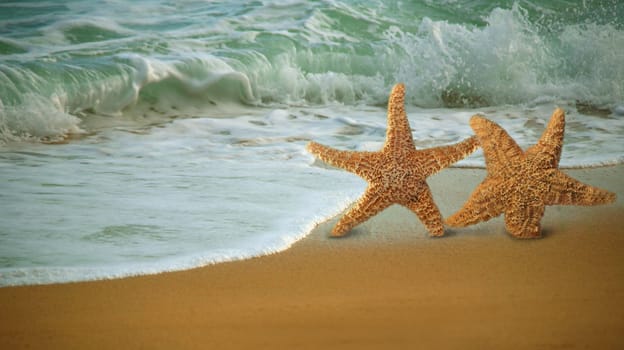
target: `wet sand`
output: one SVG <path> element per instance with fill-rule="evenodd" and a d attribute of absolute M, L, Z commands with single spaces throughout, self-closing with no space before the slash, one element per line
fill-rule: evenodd
<path fill-rule="evenodd" d="M 368 349 L 391 348 L 462 349 L 624 349 L 624 165 L 594 169 L 564 171 L 580 180 L 618 193 L 618 201 L 613 204 L 593 207 L 549 206 L 542 221 L 544 239 L 526 241 L 513 239 L 505 233 L 502 217 L 464 229 L 448 229 L 445 238 L 428 238 L 424 227 L 411 212 L 395 205 L 357 228 L 347 237 L 339 239 L 326 238 L 336 218 L 319 225 L 310 235 L 285 252 L 252 259 L 214 265 L 187 271 L 106 281 L 54 285 L 0 288 L 0 349 L 118 349 L 137 348 L 160 349 Z M 429 182 L 442 213 L 446 216 L 458 209 L 485 174 L 483 170 L 449 169 L 431 178 Z"/>

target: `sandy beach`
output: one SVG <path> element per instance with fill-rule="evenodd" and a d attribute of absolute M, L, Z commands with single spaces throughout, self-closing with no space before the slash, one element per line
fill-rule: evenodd
<path fill-rule="evenodd" d="M 284 252 L 243 261 L 224 263 L 188 271 L 115 280 L 55 285 L 0 288 L 0 349 L 25 349 L 343 349 L 416 348 L 427 349 L 624 349 L 624 165 L 592 169 L 563 170 L 577 179 L 617 193 L 619 199 L 614 204 L 592 207 L 548 207 L 542 222 L 544 238 L 530 241 L 515 240 L 505 233 L 502 217 L 464 229 L 448 229 L 445 238 L 428 238 L 424 226 L 406 209 L 394 206 L 355 229 L 350 236 L 339 239 L 326 238 L 336 218 L 319 225 L 311 234 Z M 484 169 L 447 169 L 428 181 L 444 217 L 457 210 L 484 176 Z"/>

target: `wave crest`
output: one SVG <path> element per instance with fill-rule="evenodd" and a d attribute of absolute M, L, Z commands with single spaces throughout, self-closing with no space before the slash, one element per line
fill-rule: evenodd
<path fill-rule="evenodd" d="M 250 8 L 245 18 L 228 17 L 214 23 L 209 31 L 193 27 L 158 37 L 126 28 L 112 19 L 101 19 L 94 29 L 84 22 L 61 21 L 49 27 L 63 34 L 63 42 L 71 41 L 68 35 L 86 28 L 90 31 L 63 50 L 53 49 L 41 60 L 29 56 L 32 45 L 0 45 L 0 49 L 7 52 L 0 67 L 0 140 L 60 136 L 79 131 L 84 116 L 94 114 L 113 118 L 136 119 L 158 116 L 191 116 L 224 113 L 230 105 L 275 106 L 293 105 L 356 104 L 384 105 L 391 85 L 403 81 L 410 91 L 407 102 L 422 107 L 473 107 L 510 104 L 534 104 L 549 101 L 578 101 L 600 109 L 617 110 L 624 102 L 624 37 L 621 26 L 608 22 L 568 23 L 548 12 L 549 20 L 536 20 L 539 8 L 532 7 L 528 10 L 517 4 L 507 9 L 493 8 L 477 21 L 474 8 L 464 22 L 448 14 L 449 21 L 432 15 L 411 19 L 404 12 L 393 18 L 397 9 L 380 5 L 374 8 L 343 4 L 332 8 L 316 2 L 292 13 L 295 19 L 279 22 L 277 11 L 290 11 L 290 8 Z"/>

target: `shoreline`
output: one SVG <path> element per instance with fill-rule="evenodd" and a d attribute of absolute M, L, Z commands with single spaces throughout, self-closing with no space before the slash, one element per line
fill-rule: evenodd
<path fill-rule="evenodd" d="M 624 223 L 624 165 L 564 171 L 586 183 L 618 193 L 616 203 L 597 207 L 548 206 L 542 222 L 544 239 L 516 241 L 505 233 L 502 217 L 462 229 L 447 229 L 444 238 L 429 238 L 424 227 L 410 211 L 395 205 L 358 227 L 344 239 L 326 238 L 337 216 L 318 225 L 310 234 L 282 252 L 244 260 L 221 263 L 184 271 L 100 281 L 0 288 L 0 344 L 3 348 L 96 349 L 146 347 L 158 349 L 185 348 L 285 348 L 316 349 L 321 348 L 360 349 L 413 346 L 448 349 L 535 349 L 588 348 L 615 349 L 624 347 L 624 238 L 621 229 Z M 428 180 L 443 216 L 448 216 L 460 207 L 486 171 L 453 168 L 435 175 Z"/>
<path fill-rule="evenodd" d="M 43 281 L 32 283 L 19 283 L 0 285 L 0 289 L 5 288 L 25 286 L 37 286 L 61 284 L 105 281 L 163 274 L 179 272 L 208 267 L 219 264 L 241 261 L 258 258 L 269 255 L 281 253 L 291 248 L 300 241 L 306 239 L 315 230 L 318 225 L 328 221 L 337 220 L 350 205 L 346 205 L 345 209 L 339 210 L 336 213 L 320 219 L 309 222 L 305 225 L 306 229 L 302 230 L 297 239 L 294 237 L 286 248 L 270 248 L 269 252 L 245 254 L 238 256 L 222 260 L 214 260 L 198 265 L 192 266 L 187 263 L 181 263 L 186 267 L 179 267 L 168 269 L 164 269 L 157 272 L 142 272 L 132 272 L 120 273 L 104 277 L 95 277 L 84 279 L 57 281 Z M 559 167 L 565 171 L 585 171 L 595 169 L 624 168 L 624 163 L 617 162 L 613 165 L 607 164 L 601 164 L 585 166 Z M 442 172 L 450 170 L 453 171 L 465 170 L 472 172 L 470 177 L 479 176 L 485 177 L 485 167 L 469 165 L 461 165 L 454 164 L 447 168 L 442 170 Z M 442 174 L 441 181 L 435 179 L 434 186 L 445 187 L 446 176 Z M 457 230 L 465 230 L 471 228 L 452 228 L 446 227 L 446 231 L 453 233 Z M 445 213 L 441 206 L 443 218 L 453 213 L 449 211 Z M 445 199 L 443 195 L 441 199 L 439 192 L 436 201 Z M 452 202 L 445 203 L 447 207 L 453 207 Z M 473 172 L 483 172 L 480 176 Z M 473 182 L 472 185 L 476 186 L 479 182 Z M 432 178 L 436 178 L 440 174 L 435 174 Z M 0 280 L 2 277 L 2 272 L 0 272 Z M 456 211 L 460 206 L 455 206 Z M 411 214 L 406 212 L 408 217 Z M 38 273 L 45 273 L 44 270 Z"/>

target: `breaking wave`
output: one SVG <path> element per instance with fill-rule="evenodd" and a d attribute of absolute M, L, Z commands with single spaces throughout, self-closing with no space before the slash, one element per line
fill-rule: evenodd
<path fill-rule="evenodd" d="M 177 116 L 219 115 L 231 104 L 251 106 L 345 104 L 384 105 L 390 86 L 399 81 L 405 82 L 409 90 L 408 103 L 422 107 L 475 107 L 511 104 L 532 104 L 550 101 L 578 101 L 601 110 L 621 110 L 624 103 L 624 32 L 616 14 L 612 21 L 594 19 L 604 11 L 604 5 L 577 9 L 577 23 L 552 14 L 557 12 L 526 2 L 513 4 L 506 8 L 465 8 L 466 18 L 459 12 L 440 20 L 434 6 L 425 1 L 419 10 L 422 17 L 392 16 L 402 9 L 383 6 L 358 6 L 357 2 L 333 3 L 315 2 L 300 12 L 298 1 L 281 7 L 267 1 L 263 6 L 215 21 L 210 29 L 189 24 L 185 27 L 167 26 L 146 32 L 138 29 L 157 26 L 152 23 L 105 20 L 101 18 L 59 19 L 48 25 L 27 40 L 0 38 L 0 140 L 38 139 L 49 140 L 84 131 L 83 119 L 90 115 L 137 119 Z M 44 39 L 54 44 L 46 47 L 39 42 Z M 292 14 L 292 21 L 281 18 L 288 13 Z"/>

